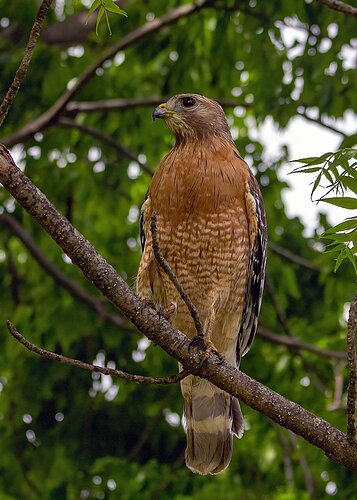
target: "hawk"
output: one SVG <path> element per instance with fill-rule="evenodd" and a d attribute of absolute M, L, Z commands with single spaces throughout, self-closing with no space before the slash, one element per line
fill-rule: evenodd
<path fill-rule="evenodd" d="M 194 323 L 188 310 L 169 278 L 161 269 L 154 256 L 151 233 L 151 217 L 154 212 L 157 218 L 158 238 L 161 252 L 198 310 L 207 342 L 223 355 L 228 363 L 238 368 L 242 356 L 249 350 L 256 332 L 264 284 L 267 245 L 265 212 L 259 187 L 255 178 L 239 153 L 232 138 L 223 109 L 217 102 L 197 94 L 179 94 L 160 105 L 153 111 L 153 118 L 163 118 L 175 137 L 174 147 L 163 159 L 154 175 L 142 208 L 141 227 L 142 256 L 137 277 L 137 292 L 143 298 L 153 302 L 156 306 L 174 310 L 171 319 L 172 325 L 192 339 L 196 335 Z M 201 474 L 217 474 L 228 466 L 232 457 L 233 435 L 243 437 L 244 423 L 238 400 L 206 380 L 190 375 L 181 382 L 187 435 L 186 464 L 193 472 Z"/>

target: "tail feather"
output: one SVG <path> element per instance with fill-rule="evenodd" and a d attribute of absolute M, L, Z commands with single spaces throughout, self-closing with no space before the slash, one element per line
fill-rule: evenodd
<path fill-rule="evenodd" d="M 238 399 L 231 397 L 231 401 L 232 421 L 232 430 L 233 434 L 237 436 L 239 439 L 243 437 L 244 431 L 244 421 L 243 416 Z"/>
<path fill-rule="evenodd" d="M 181 384 L 184 397 L 184 410 L 187 434 L 186 465 L 194 472 L 201 474 L 217 474 L 226 468 L 229 464 L 231 459 L 233 446 L 233 433 L 239 437 L 243 435 L 244 427 L 243 418 L 238 401 L 206 380 L 191 376 L 186 378 Z"/>

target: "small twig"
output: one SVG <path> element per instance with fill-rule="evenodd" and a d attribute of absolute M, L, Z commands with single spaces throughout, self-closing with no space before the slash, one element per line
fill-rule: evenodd
<path fill-rule="evenodd" d="M 204 334 L 203 328 L 200 320 L 198 311 L 196 307 L 193 303 L 188 295 L 183 288 L 178 279 L 173 272 L 169 264 L 162 254 L 160 249 L 158 236 L 157 223 L 157 217 L 155 213 L 153 213 L 151 219 L 151 229 L 153 248 L 154 253 L 155 257 L 161 268 L 168 276 L 178 292 L 185 303 L 189 311 L 194 322 L 197 333 L 197 335 L 201 336 L 205 335 Z"/>
<path fill-rule="evenodd" d="M 157 106 L 161 103 L 166 101 L 170 96 L 157 97 L 153 96 L 152 97 L 130 98 L 126 99 L 122 98 L 93 101 L 70 101 L 67 105 L 65 111 L 70 113 L 77 112 L 85 112 L 108 111 L 120 109 L 122 110 L 136 108 L 140 107 L 141 108 Z M 220 98 L 215 99 L 220 103 L 222 107 L 233 107 L 240 106 L 246 108 L 252 107 L 248 104 L 239 102 L 238 99 Z"/>
<path fill-rule="evenodd" d="M 356 444 L 356 409 L 357 387 L 357 367 L 356 344 L 357 305 L 357 293 L 356 293 L 350 305 L 348 323 L 347 346 L 349 377 L 349 381 L 347 397 L 347 437 L 349 444 Z"/>
<path fill-rule="evenodd" d="M 322 4 L 323 4 L 329 7 L 330 9 L 335 10 L 341 12 L 346 15 L 352 16 L 353 17 L 357 17 L 357 8 L 354 7 L 346 3 L 339 0 L 316 0 L 318 1 Z"/>
<path fill-rule="evenodd" d="M 269 241 L 268 246 L 270 250 L 276 254 L 281 256 L 297 264 L 302 267 L 309 269 L 315 272 L 321 272 L 321 267 L 306 259 L 294 253 L 289 250 Z"/>
<path fill-rule="evenodd" d="M 289 436 L 292 443 L 296 448 L 299 452 L 299 462 L 304 474 L 305 486 L 310 498 L 314 498 L 315 494 L 315 487 L 313 477 L 310 470 L 308 463 L 305 457 L 302 453 L 300 447 L 297 437 L 294 432 L 288 431 Z"/>
<path fill-rule="evenodd" d="M 129 462 L 133 461 L 138 455 L 147 441 L 155 430 L 163 418 L 163 413 L 164 409 L 168 407 L 172 401 L 177 395 L 177 391 L 176 387 L 171 387 L 167 395 L 161 402 L 160 406 L 153 417 L 147 421 L 147 424 L 140 435 L 137 441 L 131 450 L 127 453 L 126 457 L 126 461 Z"/>
<path fill-rule="evenodd" d="M 270 278 L 269 273 L 266 276 L 266 282 L 265 286 L 271 300 L 274 311 L 275 309 L 276 316 L 285 334 L 290 337 L 294 337 L 293 332 L 292 332 L 287 318 L 285 312 L 281 306 L 274 286 Z M 325 386 L 323 385 L 314 365 L 306 360 L 305 360 L 300 351 L 298 347 L 292 347 L 291 349 L 296 355 L 300 357 L 303 366 L 307 371 L 311 375 L 315 375 L 314 381 L 317 388 L 322 394 L 325 394 Z"/>
<path fill-rule="evenodd" d="M 14 325 L 8 320 L 6 323 L 9 332 L 15 339 L 29 350 L 47 359 L 93 372 L 97 372 L 117 378 L 120 378 L 129 381 L 144 384 L 164 384 L 164 385 L 177 383 L 190 374 L 190 371 L 185 370 L 173 375 L 165 377 L 149 377 L 131 374 L 118 370 L 86 363 L 79 360 L 57 354 L 39 347 L 29 341 L 19 333 Z"/>
<path fill-rule="evenodd" d="M 294 470 L 292 460 L 292 454 L 291 445 L 289 441 L 286 436 L 286 431 L 282 429 L 274 424 L 274 427 L 276 427 L 278 439 L 281 445 L 283 453 L 283 457 L 284 473 L 287 486 L 292 490 L 296 489 L 295 488 L 295 483 Z"/>
<path fill-rule="evenodd" d="M 162 498 L 167 491 L 170 491 L 170 485 L 177 482 L 178 472 L 183 469 L 184 463 L 184 451 L 182 450 L 177 456 L 176 460 L 172 464 L 168 470 L 167 474 L 160 478 L 157 489 L 153 491 L 151 498 Z"/>
<path fill-rule="evenodd" d="M 117 141 L 110 136 L 97 129 L 91 128 L 78 123 L 68 118 L 62 117 L 58 120 L 58 125 L 70 128 L 75 128 L 101 141 L 106 143 L 110 146 L 114 148 L 120 155 L 125 157 L 138 163 L 142 170 L 146 173 L 151 177 L 153 176 L 153 173 L 150 169 L 144 162 L 140 161 L 136 155 L 129 150 L 123 146 Z"/>
<path fill-rule="evenodd" d="M 11 279 L 10 284 L 11 293 L 14 304 L 17 307 L 20 303 L 20 286 L 21 280 L 10 246 L 7 239 L 4 244 L 5 251 L 7 256 L 8 265 Z"/>
<path fill-rule="evenodd" d="M 297 110 L 297 114 L 309 121 L 317 124 L 335 133 L 340 135 L 345 138 L 349 136 L 346 134 L 341 130 L 333 126 L 326 123 L 320 118 L 313 118 L 309 116 L 306 112 L 307 111 L 301 111 Z"/>
<path fill-rule="evenodd" d="M 29 40 L 24 52 L 24 55 L 19 67 L 16 72 L 14 79 L 9 88 L 0 106 L 0 128 L 4 121 L 12 103 L 14 100 L 26 75 L 40 32 L 44 20 L 51 4 L 53 0 L 43 0 L 37 14 L 30 33 Z"/>
<path fill-rule="evenodd" d="M 324 357 L 332 359 L 341 360 L 347 360 L 347 354 L 342 351 L 336 351 L 323 349 L 311 344 L 301 341 L 296 337 L 292 335 L 287 335 L 279 334 L 261 326 L 258 326 L 257 333 L 259 336 L 273 343 L 284 345 L 296 353 L 296 349 L 309 351 Z"/>

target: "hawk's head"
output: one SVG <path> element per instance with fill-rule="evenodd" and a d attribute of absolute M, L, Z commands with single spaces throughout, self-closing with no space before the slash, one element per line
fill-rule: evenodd
<path fill-rule="evenodd" d="M 153 118 L 163 118 L 177 138 L 201 137 L 213 134 L 216 135 L 228 135 L 230 139 L 230 133 L 227 121 L 222 107 L 215 101 L 198 94 L 179 94 L 172 97 L 165 103 L 160 104 L 153 112 Z"/>

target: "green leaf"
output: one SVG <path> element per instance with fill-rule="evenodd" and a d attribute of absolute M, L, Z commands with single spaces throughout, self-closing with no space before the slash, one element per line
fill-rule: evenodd
<path fill-rule="evenodd" d="M 357 134 L 352 134 L 352 135 L 345 138 L 343 140 L 340 145 L 340 148 L 344 148 L 348 146 L 352 146 L 356 145 L 357 141 Z"/>
<path fill-rule="evenodd" d="M 343 155 L 349 159 L 353 158 L 357 158 L 357 149 L 355 148 L 346 148 L 341 151 L 343 151 Z"/>
<path fill-rule="evenodd" d="M 337 242 L 341 241 L 345 242 L 349 242 L 354 240 L 355 238 L 355 234 L 357 234 L 353 231 L 349 232 L 344 232 L 336 234 L 337 233 L 334 234 L 322 235 L 322 237 L 327 239 L 331 239 Z"/>
<path fill-rule="evenodd" d="M 294 170 L 294 173 L 312 173 L 318 171 L 322 170 L 321 169 L 320 167 L 299 167 L 298 169 Z"/>
<path fill-rule="evenodd" d="M 331 184 L 335 183 L 334 182 L 333 178 L 332 178 L 331 174 L 327 168 L 323 169 L 323 171 L 324 175 Z"/>
<path fill-rule="evenodd" d="M 311 166 L 312 165 L 316 165 L 320 164 L 324 162 L 335 153 L 329 152 L 319 157 L 311 157 L 294 160 L 291 161 L 296 162 L 304 163 Z"/>
<path fill-rule="evenodd" d="M 357 194 L 357 179 L 356 181 L 353 177 L 347 176 L 342 176 L 341 178 L 341 182 L 344 186 L 352 191 Z"/>
<path fill-rule="evenodd" d="M 110 35 L 112 35 L 112 33 L 109 21 L 107 10 L 105 10 L 106 23 L 107 23 L 108 30 Z"/>
<path fill-rule="evenodd" d="M 356 273 L 357 275 L 357 261 L 356 257 L 352 252 L 352 250 L 348 247 L 346 247 L 346 255 L 348 259 L 349 259 L 353 266 Z"/>
<path fill-rule="evenodd" d="M 327 250 L 326 251 L 325 249 L 323 253 L 327 254 L 328 253 L 332 253 L 340 250 L 346 247 L 346 245 L 342 243 L 336 245 L 336 243 L 334 242 L 327 245 L 326 246 Z M 332 248 L 329 248 L 330 247 Z"/>
<path fill-rule="evenodd" d="M 315 191 L 319 185 L 321 180 L 322 175 L 322 171 L 321 171 L 315 180 L 313 186 L 311 193 L 311 197 L 312 197 Z"/>
<path fill-rule="evenodd" d="M 348 170 L 349 166 L 348 158 L 341 156 L 339 160 L 339 165 L 342 166 L 342 167 L 345 171 Z"/>
<path fill-rule="evenodd" d="M 103 0 L 105 7 L 106 10 L 111 12 L 114 13 L 122 15 L 127 17 L 127 13 L 123 10 L 116 4 L 112 1 L 114 0 Z"/>
<path fill-rule="evenodd" d="M 322 236 L 326 234 L 330 234 L 334 233 L 334 234 L 340 231 L 352 229 L 356 229 L 357 227 L 357 219 L 350 219 L 336 225 L 331 228 L 330 228 L 324 232 Z"/>
<path fill-rule="evenodd" d="M 87 16 L 87 21 L 90 16 L 101 4 L 101 0 L 95 0 L 89 10 Z"/>
<path fill-rule="evenodd" d="M 103 15 L 105 11 L 104 7 L 102 6 L 101 6 L 98 12 L 98 14 L 96 24 L 96 33 L 98 36 L 98 32 L 99 24 Z"/>
<path fill-rule="evenodd" d="M 333 162 L 329 162 L 328 165 L 329 170 L 331 170 L 334 175 L 336 180 L 338 180 L 340 176 L 340 174 L 336 166 Z"/>
<path fill-rule="evenodd" d="M 348 197 L 333 197 L 329 198 L 323 198 L 321 201 L 338 206 L 342 208 L 351 209 L 357 209 L 357 200 L 356 198 Z"/>
<path fill-rule="evenodd" d="M 343 249 L 342 249 L 336 260 L 335 269 L 334 267 L 334 272 L 336 272 L 345 258 L 346 258 L 345 248 Z"/>
<path fill-rule="evenodd" d="M 354 178 L 357 179 L 357 162 L 353 163 L 352 163 L 347 170 L 348 174 Z"/>

